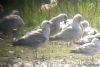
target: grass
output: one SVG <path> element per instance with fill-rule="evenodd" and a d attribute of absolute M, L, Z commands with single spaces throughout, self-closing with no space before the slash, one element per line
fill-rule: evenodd
<path fill-rule="evenodd" d="M 35 3 L 35 1 L 31 2 L 30 2 L 27 0 L 25 0 L 24 4 L 20 5 L 22 7 L 17 7 L 20 12 L 22 17 L 25 22 L 25 24 L 24 28 L 26 31 L 30 31 L 31 30 L 38 25 L 44 20 L 46 19 L 50 19 L 52 17 L 57 15 L 62 12 L 66 13 L 69 17 L 73 17 L 73 15 L 77 14 L 75 13 L 79 13 L 82 14 L 85 18 L 87 20 L 90 22 L 91 26 L 97 28 L 99 31 L 100 27 L 100 1 L 98 0 L 94 1 L 90 0 L 86 0 L 82 2 L 82 0 L 77 0 L 76 3 L 73 3 L 72 0 L 64 0 L 64 2 L 60 4 L 61 5 L 55 7 L 51 9 L 50 10 L 50 14 L 49 11 L 45 11 L 45 10 L 41 12 L 40 9 L 40 7 L 38 0 L 36 3 L 37 3 L 39 4 L 35 4 Z M 84 60 L 84 58 L 87 58 L 85 57 L 81 58 L 82 56 L 83 55 L 70 54 L 69 51 L 74 48 L 75 45 L 70 47 L 68 47 L 65 45 L 63 45 L 63 43 L 60 45 L 53 44 L 49 43 L 50 44 L 47 44 L 43 47 L 38 49 L 38 57 L 41 58 L 49 59 L 54 58 L 62 59 L 71 60 L 77 61 Z M 11 43 L 7 43 L 10 41 L 8 40 L 6 41 L 1 41 L 0 46 L 0 56 L 3 57 L 12 57 L 16 56 L 21 57 L 25 59 L 33 58 L 33 53 L 32 49 L 28 48 L 20 47 L 16 47 L 16 48 L 8 45 L 11 45 Z M 100 58 L 100 54 L 98 54 L 97 53 L 96 58 Z M 14 8 L 14 7 L 9 6 L 11 7 L 7 8 L 10 10 Z M 9 53 L 9 51 L 14 51 L 14 53 Z"/>
<path fill-rule="evenodd" d="M 74 44 L 68 47 L 65 45 L 67 44 L 61 43 L 58 45 L 53 43 L 53 44 L 50 42 L 46 44 L 45 45 L 38 49 L 37 54 L 37 58 L 40 59 L 49 60 L 62 59 L 66 61 L 70 62 L 74 61 L 72 62 L 77 62 L 78 63 L 82 61 L 82 62 L 88 59 L 89 60 L 91 60 L 91 57 L 86 56 L 78 54 L 74 54 L 70 53 L 71 48 L 72 49 L 76 49 L 74 48 L 79 46 Z M 5 61 L 3 60 L 8 60 L 6 59 L 5 58 L 5 56 L 7 58 L 20 57 L 23 59 L 27 60 L 31 59 L 32 60 L 37 60 L 34 58 L 33 49 L 32 48 L 18 47 L 12 47 L 10 42 L 9 44 L 8 44 L 4 43 L 7 45 L 2 45 L 2 47 L 0 43 L 0 58 L 1 58 L 0 62 Z M 100 53 L 98 53 L 94 56 L 96 63 L 100 58 Z M 14 51 L 14 53 L 11 53 L 11 51 Z M 3 57 L 4 57 L 4 59 L 2 58 Z"/>

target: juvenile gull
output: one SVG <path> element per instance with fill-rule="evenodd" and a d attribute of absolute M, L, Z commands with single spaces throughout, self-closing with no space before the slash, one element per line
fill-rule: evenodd
<path fill-rule="evenodd" d="M 73 18 L 73 20 L 72 25 L 66 28 L 60 32 L 56 34 L 55 35 L 50 37 L 50 41 L 58 41 L 58 40 L 67 42 L 72 41 L 79 40 L 77 39 L 81 38 L 82 33 L 82 29 L 80 25 L 80 23 L 83 19 L 82 15 L 78 14 L 76 14 Z"/>
<path fill-rule="evenodd" d="M 82 37 L 89 35 L 95 35 L 98 31 L 94 28 L 92 28 L 87 20 L 85 20 L 81 22 L 81 23 L 83 30 L 83 36 Z"/>
<path fill-rule="evenodd" d="M 50 22 L 46 20 L 44 20 L 41 25 L 41 28 L 36 30 L 34 30 L 30 32 L 27 33 L 19 39 L 14 42 L 13 45 L 16 46 L 20 46 L 31 47 L 35 49 L 36 49 L 44 44 L 48 41 L 50 32 Z"/>
<path fill-rule="evenodd" d="M 0 32 L 4 33 L 2 34 L 8 34 L 6 35 L 10 34 L 14 35 L 13 36 L 14 39 L 17 35 L 22 26 L 23 26 L 24 22 L 20 16 L 16 14 L 19 12 L 17 10 L 16 12 L 14 11 L 9 15 L 5 16 L 1 19 L 0 20 Z"/>
<path fill-rule="evenodd" d="M 51 21 L 50 32 L 50 34 L 51 36 L 59 32 L 60 30 L 60 22 L 62 21 L 66 22 L 67 18 L 67 15 L 64 13 L 62 13 L 57 16 L 50 19 L 49 21 Z"/>

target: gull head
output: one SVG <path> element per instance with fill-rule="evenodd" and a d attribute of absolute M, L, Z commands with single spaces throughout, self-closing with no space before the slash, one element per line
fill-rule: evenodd
<path fill-rule="evenodd" d="M 58 20 L 63 21 L 64 21 L 65 25 L 66 23 L 66 21 L 68 17 L 67 18 L 67 14 L 63 13 L 62 13 L 57 16 L 61 19 Z"/>
<path fill-rule="evenodd" d="M 85 28 L 89 27 L 89 22 L 86 20 L 85 20 L 81 22 L 82 27 Z"/>
<path fill-rule="evenodd" d="M 11 14 L 15 15 L 19 15 L 19 11 L 15 10 L 13 10 Z"/>
<path fill-rule="evenodd" d="M 73 17 L 73 21 L 76 22 L 80 23 L 80 22 L 84 20 L 83 16 L 81 14 L 77 14 Z"/>
<path fill-rule="evenodd" d="M 41 29 L 46 28 L 50 27 L 51 23 L 49 22 L 51 21 L 45 20 L 43 21 L 42 22 L 40 28 L 43 28 Z"/>

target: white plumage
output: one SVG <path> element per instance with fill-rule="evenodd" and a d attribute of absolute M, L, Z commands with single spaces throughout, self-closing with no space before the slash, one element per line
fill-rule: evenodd
<path fill-rule="evenodd" d="M 90 43 L 92 40 L 93 39 L 97 36 L 98 36 L 97 33 L 98 35 L 98 31 L 90 26 L 88 21 L 86 20 L 85 20 L 81 22 L 81 26 L 82 26 L 83 33 L 82 37 L 79 42 L 74 42 L 74 43 L 82 45 L 86 43 Z"/>
<path fill-rule="evenodd" d="M 85 36 L 82 38 L 81 38 L 79 42 L 73 42 L 76 44 L 83 45 L 87 43 L 89 43 L 95 38 L 96 38 L 100 39 L 100 33 L 96 33 L 95 35 L 89 35 Z"/>
<path fill-rule="evenodd" d="M 60 28 L 62 31 L 65 27 L 66 29 L 67 27 L 72 25 L 72 20 L 74 19 L 67 19 L 65 24 L 64 20 L 63 22 L 60 22 Z"/>
<path fill-rule="evenodd" d="M 95 35 L 89 35 L 82 37 L 79 42 L 73 42 L 76 44 L 82 45 L 88 43 L 90 43 L 95 37 Z"/>
<path fill-rule="evenodd" d="M 85 20 L 81 22 L 81 23 L 83 30 L 83 36 L 82 37 L 89 35 L 95 35 L 98 31 L 94 28 L 92 28 L 87 20 Z"/>
<path fill-rule="evenodd" d="M 82 15 L 78 14 L 76 14 L 73 18 L 72 25 L 67 27 L 67 28 L 64 29 L 60 32 L 55 35 L 50 37 L 51 42 L 52 41 L 55 40 L 66 41 L 64 42 L 68 41 L 67 42 L 79 39 L 80 38 L 81 38 L 82 33 L 82 29 L 80 25 L 80 23 L 83 19 Z"/>
<path fill-rule="evenodd" d="M 62 21 L 66 22 L 67 18 L 67 15 L 64 13 L 59 14 L 58 16 L 54 17 L 49 20 L 51 23 L 50 30 L 50 34 L 51 36 L 59 32 L 60 30 L 60 22 Z"/>
<path fill-rule="evenodd" d="M 96 38 L 95 38 L 91 41 L 93 42 L 87 43 L 81 46 L 74 50 L 71 50 L 71 53 L 75 53 L 87 55 L 93 56 L 94 55 L 99 51 L 100 51 L 100 40 Z"/>

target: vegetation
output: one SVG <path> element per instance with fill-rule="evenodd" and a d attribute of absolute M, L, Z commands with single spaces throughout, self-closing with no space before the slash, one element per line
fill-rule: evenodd
<path fill-rule="evenodd" d="M 33 27 L 40 24 L 42 20 L 51 18 L 51 17 L 55 16 L 60 13 L 62 12 L 66 13 L 69 17 L 71 17 L 75 14 L 77 13 L 81 13 L 85 18 L 85 19 L 89 20 L 92 26 L 99 27 L 97 26 L 99 23 L 99 17 L 100 19 L 99 15 L 100 11 L 99 5 L 100 7 L 100 1 L 98 0 L 93 1 L 95 0 L 62 0 L 64 1 L 58 4 L 60 5 L 53 8 L 48 11 L 47 10 L 41 11 L 40 8 L 41 4 L 43 4 L 43 0 L 39 1 L 41 0 L 29 0 L 31 1 L 25 0 L 17 0 L 11 1 L 13 0 L 7 0 L 9 1 L 4 3 L 8 5 L 5 6 L 5 9 L 7 13 L 11 12 L 11 10 L 16 9 L 20 11 L 21 15 L 23 18 L 25 22 L 25 27 Z"/>

